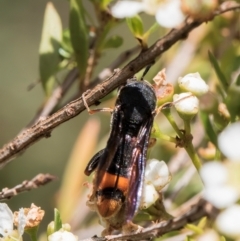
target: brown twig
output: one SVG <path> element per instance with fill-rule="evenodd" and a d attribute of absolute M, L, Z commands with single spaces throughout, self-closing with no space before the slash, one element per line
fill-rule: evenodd
<path fill-rule="evenodd" d="M 116 73 L 108 79 L 94 88 L 85 95 L 87 103 L 90 106 L 96 103 L 95 102 L 104 97 L 116 88 L 126 82 L 127 79 L 132 77 L 133 75 L 146 66 L 154 62 L 155 59 L 181 39 L 185 39 L 189 32 L 203 23 L 203 20 L 193 20 L 185 22 L 179 29 L 174 29 L 167 34 L 167 35 L 160 39 L 148 49 L 141 53 L 121 70 Z M 73 101 L 55 113 L 44 120 L 41 120 L 30 128 L 24 131 L 3 147 L 0 151 L 0 167 L 2 167 L 17 155 L 22 152 L 31 145 L 43 137 L 49 137 L 52 130 L 61 124 L 76 116 L 84 110 L 85 108 L 84 104 L 81 98 Z M 216 16 L 220 14 L 231 10 L 240 9 L 240 4 L 235 4 L 228 7 L 219 8 L 212 17 L 212 19 Z"/>
<path fill-rule="evenodd" d="M 34 117 L 28 124 L 24 129 L 25 129 L 36 123 L 41 117 L 43 119 L 50 115 L 60 102 L 79 75 L 78 70 L 77 68 L 73 68 L 67 75 L 62 84 L 57 87 L 53 92 L 51 96 L 43 106 L 39 108 L 39 109 Z M 138 46 L 131 49 L 125 51 L 118 56 L 108 67 L 104 68 L 94 80 L 90 82 L 87 88 L 93 88 L 97 84 L 105 79 L 109 77 L 113 74 L 113 71 L 126 61 L 139 50 L 140 50 L 140 46 Z M 71 101 L 82 95 L 78 91 L 77 95 L 73 96 L 71 99 Z M 69 103 L 70 101 L 66 102 Z"/>
<path fill-rule="evenodd" d="M 60 101 L 65 95 L 78 76 L 78 72 L 77 68 L 74 68 L 68 73 L 62 84 L 57 87 L 53 92 L 51 96 L 43 106 L 39 109 L 34 117 L 25 128 L 25 129 L 29 127 L 35 123 L 40 119 L 38 118 L 46 118 L 53 110 L 58 104 Z"/>
<path fill-rule="evenodd" d="M 206 216 L 212 219 L 215 219 L 218 214 L 219 211 L 208 202 L 203 199 L 198 198 L 195 202 L 195 203 L 190 205 L 186 211 L 181 216 L 156 224 L 152 225 L 151 227 L 145 228 L 139 233 L 127 235 L 113 235 L 105 237 L 100 238 L 100 237 L 93 238 L 82 240 L 83 241 L 109 241 L 126 240 L 130 241 L 135 240 L 149 240 L 153 238 L 155 238 L 172 231 L 178 230 L 184 227 L 186 224 L 194 222 Z"/>
<path fill-rule="evenodd" d="M 109 66 L 105 68 L 99 73 L 97 77 L 92 80 L 87 87 L 87 89 L 89 89 L 93 88 L 104 80 L 108 78 L 115 73 L 113 71 L 125 62 L 133 55 L 137 53 L 140 49 L 140 46 L 137 46 L 133 48 L 125 51 L 118 56 Z M 80 91 L 79 90 L 76 94 L 71 97 L 72 98 L 65 103 L 68 103 L 78 98 L 82 95 L 82 92 Z"/>
<path fill-rule="evenodd" d="M 0 193 L 0 200 L 9 199 L 23 192 L 31 190 L 47 184 L 52 181 L 56 179 L 56 177 L 52 175 L 48 174 L 39 174 L 36 176 L 31 180 L 26 180 L 12 188 L 3 188 L 1 192 Z"/>

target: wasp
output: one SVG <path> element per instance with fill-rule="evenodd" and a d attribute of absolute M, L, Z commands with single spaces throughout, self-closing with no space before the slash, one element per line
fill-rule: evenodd
<path fill-rule="evenodd" d="M 115 107 L 112 112 L 111 121 L 111 128 L 110 135 L 105 148 L 94 155 L 88 164 L 84 172 L 88 176 L 95 170 L 95 176 L 93 180 L 93 189 L 88 202 L 88 206 L 97 211 L 101 222 L 106 229 L 102 234 L 111 234 L 113 230 L 122 230 L 128 233 L 136 230 L 136 225 L 131 222 L 138 209 L 141 200 L 146 162 L 147 149 L 155 114 L 156 104 L 156 95 L 152 86 L 145 81 L 138 81 L 134 78 L 127 80 L 126 85 L 121 88 L 116 99 Z"/>

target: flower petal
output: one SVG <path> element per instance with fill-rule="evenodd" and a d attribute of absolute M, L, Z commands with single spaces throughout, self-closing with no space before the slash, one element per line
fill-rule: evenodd
<path fill-rule="evenodd" d="M 147 164 L 145 174 L 145 178 L 148 183 L 152 183 L 155 188 L 159 191 L 165 186 L 168 184 L 171 178 L 171 176 L 168 167 L 164 161 L 160 161 L 155 159 L 152 159 L 147 162 Z"/>
<path fill-rule="evenodd" d="M 171 0 L 166 2 L 165 2 L 161 5 L 160 6 L 156 14 L 156 19 L 158 23 L 162 26 L 167 28 L 171 28 L 175 27 L 180 24 L 184 21 L 185 17 L 181 10 L 181 5 L 180 7 L 181 2 L 178 0 Z"/>
<path fill-rule="evenodd" d="M 230 186 L 226 185 L 222 185 L 218 187 L 217 186 L 213 186 L 207 187 L 206 188 L 203 193 L 204 198 L 211 203 L 216 207 L 221 209 L 222 208 L 226 208 L 230 206 L 235 203 L 238 199 L 239 197 L 238 193 L 236 189 Z"/>
<path fill-rule="evenodd" d="M 173 97 L 173 99 L 175 103 L 174 105 L 177 111 L 177 112 L 188 115 L 194 115 L 198 113 L 199 107 L 199 101 L 196 96 L 194 96 L 189 92 L 183 92 L 185 93 L 175 94 Z"/>
<path fill-rule="evenodd" d="M 51 241 L 76 241 L 78 240 L 76 236 L 72 233 L 67 231 L 60 230 L 56 232 L 55 232 L 49 236 L 48 235 L 48 240 Z"/>
<path fill-rule="evenodd" d="M 2 236 L 6 236 L 7 234 L 12 232 L 13 230 L 13 214 L 8 205 L 4 203 L 0 203 L 0 233 Z"/>
<path fill-rule="evenodd" d="M 233 124 L 232 124 L 225 128 L 219 136 L 218 139 L 218 144 L 220 149 L 227 158 L 232 161 L 240 161 L 240 122 L 238 122 Z"/>
<path fill-rule="evenodd" d="M 221 212 L 217 218 L 216 223 L 216 225 L 220 232 L 221 232 L 230 237 L 234 239 L 238 237 L 239 239 L 240 235 L 240 205 L 234 205 Z"/>
<path fill-rule="evenodd" d="M 156 202 L 156 201 L 159 197 L 159 195 L 156 190 L 152 183 L 149 184 L 145 182 L 144 184 L 141 200 L 140 208 L 142 209 L 146 209 Z"/>
<path fill-rule="evenodd" d="M 211 162 L 205 163 L 200 170 L 200 174 L 203 181 L 206 186 L 212 186 L 221 185 L 227 182 L 228 176 L 227 170 L 225 166 L 221 163 L 217 161 L 213 161 Z"/>
<path fill-rule="evenodd" d="M 200 96 L 208 92 L 209 87 L 208 86 L 205 81 L 201 78 L 200 74 L 198 72 L 196 73 L 192 73 L 188 74 L 183 77 L 180 77 L 178 80 L 179 87 L 184 91 L 188 91 L 194 94 L 195 95 Z"/>
<path fill-rule="evenodd" d="M 142 2 L 128 1 L 118 1 L 111 9 L 111 11 L 112 15 L 116 18 L 121 18 L 132 17 L 139 13 L 139 12 L 143 11 L 144 6 L 143 6 Z"/>
<path fill-rule="evenodd" d="M 19 209 L 18 218 L 18 231 L 21 236 L 23 235 L 25 226 L 26 226 L 27 220 L 27 218 L 24 213 L 24 209 L 22 208 Z"/>

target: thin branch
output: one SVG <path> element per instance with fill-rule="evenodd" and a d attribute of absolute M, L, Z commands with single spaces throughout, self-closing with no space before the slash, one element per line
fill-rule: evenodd
<path fill-rule="evenodd" d="M 125 51 L 120 54 L 110 65 L 102 70 L 95 79 L 92 80 L 86 88 L 89 89 L 93 88 L 98 84 L 104 80 L 110 77 L 114 74 L 115 69 L 117 68 L 125 62 L 133 55 L 137 53 L 140 49 L 140 46 L 137 46 L 133 48 Z M 65 103 L 68 103 L 78 98 L 82 95 L 82 91 L 78 91 L 75 95 L 71 97 L 72 98 Z"/>
<path fill-rule="evenodd" d="M 38 118 L 46 118 L 53 110 L 58 104 L 62 98 L 63 98 L 78 76 L 78 72 L 77 68 L 74 68 L 68 73 L 62 84 L 57 87 L 53 92 L 51 96 L 43 106 L 39 109 L 34 117 L 25 128 L 25 129 L 29 127 L 35 123 L 40 119 Z"/>
<path fill-rule="evenodd" d="M 152 225 L 151 227 L 145 228 L 139 233 L 127 235 L 113 235 L 105 237 L 99 237 L 82 240 L 83 241 L 109 241 L 126 240 L 130 241 L 137 240 L 149 240 L 163 235 L 169 232 L 179 230 L 185 226 L 186 224 L 191 223 L 197 221 L 203 217 L 207 216 L 211 219 L 215 219 L 219 212 L 216 208 L 211 205 L 210 203 L 203 199 L 197 199 L 195 203 L 193 205 L 189 206 L 182 216 L 171 219 L 167 221 L 164 221 L 160 223 Z"/>
<path fill-rule="evenodd" d="M 56 179 L 56 177 L 52 175 L 48 174 L 39 174 L 36 176 L 31 180 L 26 180 L 12 188 L 4 188 L 0 193 L 0 201 L 5 199 L 9 199 L 23 192 L 38 188 L 39 187 L 47 184 L 52 181 Z"/>
<path fill-rule="evenodd" d="M 203 20 L 195 20 L 191 21 L 188 21 L 179 28 L 171 31 L 165 36 L 159 40 L 148 49 L 141 53 L 121 70 L 116 73 L 108 79 L 91 90 L 85 95 L 87 103 L 90 106 L 96 103 L 95 102 L 104 97 L 119 86 L 125 83 L 127 79 L 132 77 L 136 73 L 146 66 L 154 62 L 156 58 L 166 51 L 178 41 L 185 38 L 191 31 L 203 23 Z M 50 137 L 51 131 L 58 126 L 81 113 L 85 108 L 84 104 L 81 98 L 73 101 L 55 113 L 44 120 L 41 120 L 30 128 L 24 131 L 3 147 L 0 151 L 0 167 L 2 167 L 17 155 L 22 152 L 34 143 L 44 137 Z M 240 5 L 236 4 L 233 6 L 221 8 L 213 15 L 212 19 L 216 16 L 220 14 L 231 10 L 240 9 Z"/>
<path fill-rule="evenodd" d="M 171 194 L 165 202 L 167 202 L 169 198 L 169 201 L 176 200 L 176 198 L 179 194 L 183 188 L 187 186 L 192 178 L 196 172 L 196 170 L 194 166 L 192 165 L 190 165 L 184 174 L 179 180 L 173 188 Z"/>
<path fill-rule="evenodd" d="M 25 129 L 36 123 L 41 117 L 43 119 L 50 115 L 57 106 L 59 103 L 63 98 L 69 89 L 78 77 L 79 76 L 78 69 L 74 67 L 67 75 L 62 84 L 57 87 L 53 92 L 51 96 L 43 106 L 39 108 L 39 109 L 34 117 L 28 124 L 24 129 Z M 130 58 L 133 54 L 137 53 L 137 51 L 141 48 L 138 46 L 131 49 L 127 50 L 122 53 L 107 67 L 103 69 L 100 73 L 94 80 L 90 82 L 87 88 L 93 88 L 97 84 L 105 79 L 109 77 L 113 74 L 113 71 Z M 71 98 L 71 101 L 82 95 L 78 91 L 78 94 Z M 70 102 L 69 100 L 67 103 Z"/>
<path fill-rule="evenodd" d="M 91 88 L 93 88 L 97 83 L 101 82 L 107 78 L 109 78 L 113 73 L 114 69 L 119 68 L 119 66 L 129 59 L 132 55 L 136 54 L 140 49 L 140 46 L 137 46 L 125 51 L 120 54 L 108 67 L 104 68 L 94 80 L 90 83 L 88 87 Z"/>

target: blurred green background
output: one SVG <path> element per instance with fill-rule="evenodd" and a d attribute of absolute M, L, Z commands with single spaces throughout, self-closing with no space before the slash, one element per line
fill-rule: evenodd
<path fill-rule="evenodd" d="M 39 76 L 38 69 L 38 52 L 40 41 L 44 12 L 47 1 L 44 0 L 38 1 L 25 0 L 21 1 L 8 1 L 0 0 L 0 7 L 0 80 L 0 145 L 2 146 L 18 134 L 21 130 L 34 116 L 37 110 L 40 106 L 44 98 L 44 94 L 40 83 L 32 91 L 27 91 L 27 87 L 38 80 Z M 17 196 L 7 202 L 12 210 L 17 210 L 21 207 L 29 207 L 31 203 L 34 203 L 46 211 L 44 224 L 40 227 L 45 229 L 48 222 L 53 219 L 53 209 L 56 205 L 55 198 L 65 166 L 76 138 L 82 126 L 83 122 L 89 115 L 83 114 L 62 125 L 53 132 L 51 138 L 43 139 L 31 147 L 19 157 L 0 170 L 0 189 L 7 187 L 12 187 L 26 179 L 29 180 L 39 173 L 50 173 L 59 177 L 56 181 L 43 187 Z M 53 2 L 59 13 L 64 27 L 68 26 L 69 3 L 65 0 L 58 0 Z M 79 175 L 83 175 L 82 170 L 79 170 Z"/>

